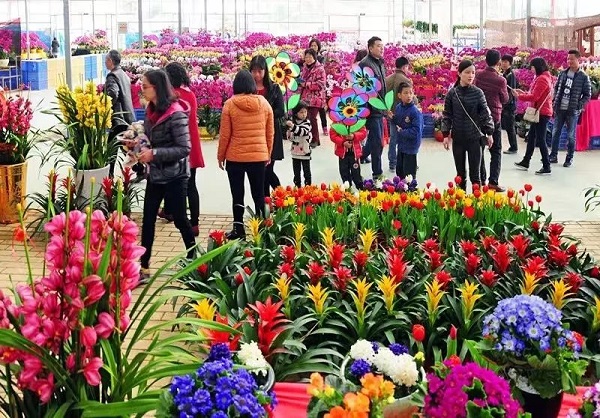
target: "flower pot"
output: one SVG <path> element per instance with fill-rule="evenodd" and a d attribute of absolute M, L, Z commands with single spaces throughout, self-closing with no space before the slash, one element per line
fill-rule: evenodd
<path fill-rule="evenodd" d="M 397 400 L 393 403 L 387 406 L 383 410 L 383 418 L 412 418 L 417 411 L 418 413 L 418 408 L 412 400 L 412 395 L 407 396 Z"/>
<path fill-rule="evenodd" d="M 199 133 L 201 140 L 212 140 L 216 138 L 210 134 L 205 126 L 200 126 L 199 129 Z"/>
<path fill-rule="evenodd" d="M 8 67 L 9 61 L 9 59 L 7 58 L 5 59 L 0 59 L 0 68 L 4 68 Z"/>
<path fill-rule="evenodd" d="M 101 187 L 101 183 L 104 178 L 109 176 L 110 165 L 98 169 L 82 170 L 77 170 L 75 174 L 75 182 L 78 199 L 78 205 L 87 204 L 91 197 L 92 187 L 92 183 L 91 179 L 95 178 L 94 193 L 95 197 L 99 194 Z"/>
<path fill-rule="evenodd" d="M 531 413 L 532 418 L 554 418 L 558 417 L 561 408 L 563 397 L 563 392 L 558 393 L 555 397 L 549 399 L 543 398 L 538 393 L 531 393 L 521 389 L 521 392 L 524 400 L 523 407 L 524 411 Z"/>
<path fill-rule="evenodd" d="M 6 224 L 11 223 L 19 222 L 19 214 L 17 208 L 19 203 L 24 210 L 26 192 L 27 168 L 27 162 L 10 165 L 0 165 L 0 223 Z"/>

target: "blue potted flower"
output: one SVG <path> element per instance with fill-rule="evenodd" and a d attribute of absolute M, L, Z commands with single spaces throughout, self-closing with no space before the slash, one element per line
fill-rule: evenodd
<path fill-rule="evenodd" d="M 582 342 L 579 336 L 562 325 L 562 312 L 551 304 L 536 296 L 520 295 L 499 302 L 493 313 L 487 316 L 483 322 L 483 348 L 486 356 L 502 368 L 504 372 L 521 392 L 525 411 L 531 412 L 533 418 L 552 418 L 557 416 L 561 405 L 563 392 L 576 393 L 576 386 L 587 368 L 587 362 L 578 358 Z"/>

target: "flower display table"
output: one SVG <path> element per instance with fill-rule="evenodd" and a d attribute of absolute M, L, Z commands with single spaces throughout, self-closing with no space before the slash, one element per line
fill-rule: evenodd
<path fill-rule="evenodd" d="M 576 151 L 583 151 L 593 149 L 600 149 L 600 100 L 591 100 L 586 106 L 581 118 L 581 123 L 577 126 L 576 135 Z"/>

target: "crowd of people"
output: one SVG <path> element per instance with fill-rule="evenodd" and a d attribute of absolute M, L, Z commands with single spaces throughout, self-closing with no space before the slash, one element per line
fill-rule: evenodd
<path fill-rule="evenodd" d="M 222 112 L 217 157 L 219 167 L 227 172 L 232 199 L 233 227 L 227 238 L 245 238 L 244 205 L 245 177 L 249 182 L 256 216 L 264 216 L 265 197 L 281 183 L 275 171 L 275 162 L 283 159 L 286 142 L 293 162 L 294 186 L 312 184 L 311 156 L 323 137 L 330 136 L 338 162 L 341 180 L 360 189 L 363 185 L 361 164 L 371 164 L 372 177 L 375 181 L 383 177 L 382 156 L 385 145 L 389 141 L 388 158 L 390 171 L 401 178 L 417 178 L 418 158 L 423 132 L 423 117 L 411 82 L 410 61 L 405 57 L 396 58 L 394 73 L 387 76 L 383 59 L 384 44 L 379 37 L 371 37 L 366 50 L 357 51 L 355 62 L 362 68 L 369 67 L 381 84 L 380 97 L 393 90 L 394 104 L 390 111 L 371 107 L 364 127 L 354 133 L 342 134 L 327 128 L 324 57 L 320 42 L 314 38 L 304 52 L 299 82 L 300 103 L 286 114 L 282 92 L 270 79 L 265 57 L 258 55 L 251 60 L 249 67 L 238 72 L 233 83 L 233 96 L 225 102 Z M 528 64 L 535 77 L 529 91 L 519 89 L 512 67 L 513 57 L 492 49 L 486 52 L 486 69 L 477 71 L 472 61 L 464 60 L 458 66 L 456 83 L 446 93 L 442 122 L 443 146 L 452 152 L 460 187 L 467 189 L 467 179 L 474 185 L 486 185 L 501 193 L 502 130 L 507 132 L 509 147 L 503 154 L 518 153 L 515 118 L 517 100 L 530 102 L 526 115 L 531 124 L 524 158 L 515 164 L 518 169 L 528 170 L 536 146 L 541 151 L 542 167 L 535 173 L 541 175 L 551 174 L 551 164 L 558 162 L 559 141 L 563 126 L 567 126 L 568 146 L 564 167 L 573 165 L 576 123 L 591 95 L 590 79 L 579 67 L 580 52 L 571 49 L 568 55 L 568 68 L 560 73 L 555 84 L 543 58 L 534 58 Z M 150 70 L 142 77 L 142 93 L 147 103 L 144 128 L 151 146 L 140 153 L 137 164 L 150 166 L 138 174 L 147 173 L 143 213 L 142 242 L 147 251 L 142 257 L 142 275 L 147 277 L 157 215 L 174 221 L 189 252 L 188 257 L 193 257 L 194 237 L 198 235 L 199 199 L 196 183 L 196 169 L 204 166 L 196 120 L 197 108 L 196 100 L 189 88 L 190 81 L 185 68 L 180 63 L 169 63 L 164 70 Z M 106 63 L 108 70 L 106 91 L 112 97 L 115 110 L 111 140 L 124 131 L 133 120 L 131 93 L 116 50 L 107 55 Z M 555 120 L 550 152 L 546 140 L 547 124 L 553 116 Z M 486 146 L 490 154 L 489 171 L 485 159 Z"/>

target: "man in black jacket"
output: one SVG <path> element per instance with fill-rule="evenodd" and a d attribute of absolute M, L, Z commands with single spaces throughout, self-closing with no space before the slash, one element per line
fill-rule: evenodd
<path fill-rule="evenodd" d="M 515 123 L 516 99 L 512 92 L 517 86 L 516 76 L 512 70 L 513 56 L 508 54 L 502 56 L 501 63 L 501 70 L 502 68 L 504 78 L 506 79 L 509 98 L 507 103 L 503 105 L 501 119 L 501 126 L 507 133 L 509 144 L 509 149 L 503 152 L 506 154 L 516 154 L 518 151 L 518 147 Z"/>
<path fill-rule="evenodd" d="M 368 155 L 371 154 L 372 173 L 373 179 L 377 179 L 381 177 L 383 173 L 381 158 L 383 149 L 382 138 L 383 140 L 383 118 L 391 115 L 390 111 L 385 112 L 372 107 L 370 107 L 370 114 L 367 119 L 366 126 L 368 133 L 367 141 L 363 149 L 363 153 L 362 162 L 364 162 Z M 370 67 L 373 71 L 375 76 L 380 82 L 382 87 L 377 96 L 383 100 L 386 94 L 385 77 L 385 68 L 383 58 L 384 45 L 380 37 L 373 36 L 368 41 L 368 54 L 359 64 L 360 68 Z"/>
<path fill-rule="evenodd" d="M 568 61 L 569 67 L 560 73 L 554 89 L 553 106 L 555 119 L 554 123 L 552 139 L 552 149 L 549 157 L 551 163 L 558 163 L 558 151 L 560 139 L 563 127 L 566 122 L 568 139 L 567 155 L 563 167 L 571 167 L 575 148 L 575 137 L 577 122 L 585 106 L 591 97 L 591 84 L 588 76 L 584 71 L 579 68 L 580 51 L 571 49 L 568 53 Z"/>

